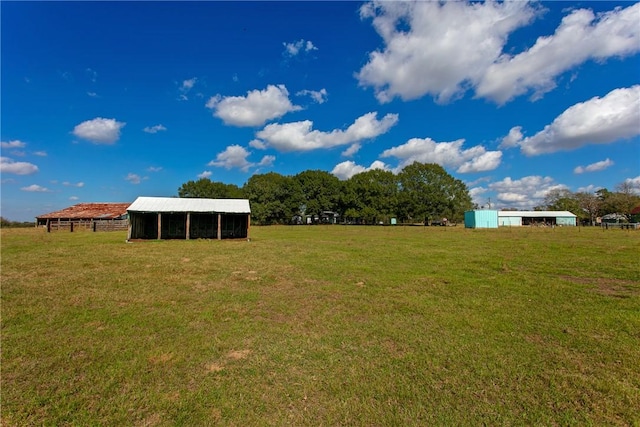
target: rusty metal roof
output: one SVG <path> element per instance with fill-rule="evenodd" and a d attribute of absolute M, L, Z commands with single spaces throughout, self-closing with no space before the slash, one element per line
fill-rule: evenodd
<path fill-rule="evenodd" d="M 130 203 L 80 203 L 58 211 L 45 214 L 35 217 L 39 219 L 55 219 L 59 218 L 64 219 L 114 219 L 126 214 Z"/>

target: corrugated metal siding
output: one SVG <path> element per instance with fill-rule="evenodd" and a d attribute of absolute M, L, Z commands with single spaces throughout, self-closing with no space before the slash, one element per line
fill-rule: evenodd
<path fill-rule="evenodd" d="M 498 221 L 500 226 L 522 226 L 522 217 L 520 216 L 499 216 Z"/>
<path fill-rule="evenodd" d="M 139 212 L 176 212 L 229 213 L 250 214 L 250 209 L 249 199 L 210 199 L 188 198 L 140 197 L 139 197 L 128 207 L 128 211 Z"/>
<path fill-rule="evenodd" d="M 556 219 L 556 223 L 557 225 L 566 226 L 576 226 L 576 218 L 574 217 L 557 217 Z"/>
<path fill-rule="evenodd" d="M 476 227 L 481 228 L 498 228 L 498 220 L 497 211 L 493 210 L 480 210 L 476 212 Z"/>
<path fill-rule="evenodd" d="M 498 228 L 498 218 L 497 211 L 493 210 L 476 210 L 474 211 L 469 211 L 465 212 L 465 227 L 470 228 Z"/>
<path fill-rule="evenodd" d="M 568 211 L 499 211 L 498 214 L 499 217 L 522 217 L 537 218 L 560 217 L 575 217 L 577 216 Z"/>
<path fill-rule="evenodd" d="M 464 214 L 464 222 L 465 228 L 475 228 L 475 211 L 466 211 Z"/>

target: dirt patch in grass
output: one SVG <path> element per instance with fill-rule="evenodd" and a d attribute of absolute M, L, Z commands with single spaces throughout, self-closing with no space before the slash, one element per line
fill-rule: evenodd
<path fill-rule="evenodd" d="M 640 283 L 629 280 L 627 280 L 608 278 L 592 278 L 572 276 L 561 276 L 561 279 L 575 283 L 591 285 L 593 288 L 592 290 L 597 293 L 602 295 L 620 298 L 628 298 L 634 296 L 640 296 Z"/>
<path fill-rule="evenodd" d="M 213 373 L 217 373 L 222 371 L 226 369 L 226 362 L 231 361 L 237 361 L 245 359 L 251 354 L 251 350 L 246 349 L 244 350 L 232 350 L 226 354 L 226 359 L 222 361 L 217 361 L 211 362 L 206 364 L 205 368 L 207 372 Z"/>
<path fill-rule="evenodd" d="M 227 359 L 228 358 L 232 360 L 241 360 L 247 358 L 248 356 L 251 352 L 251 350 L 232 350 L 234 351 L 230 351 L 227 355 Z"/>
<path fill-rule="evenodd" d="M 171 362 L 173 358 L 173 354 L 171 353 L 162 353 L 164 354 L 156 355 L 152 356 L 148 359 L 150 363 L 154 365 L 161 364 L 165 364 Z"/>
<path fill-rule="evenodd" d="M 221 364 L 214 362 L 207 364 L 206 369 L 209 372 L 220 372 L 225 369 L 224 368 Z"/>

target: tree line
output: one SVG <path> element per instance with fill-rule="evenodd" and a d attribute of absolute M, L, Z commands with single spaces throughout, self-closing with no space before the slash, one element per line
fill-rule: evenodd
<path fill-rule="evenodd" d="M 631 184 L 624 182 L 616 186 L 616 191 L 610 191 L 606 188 L 600 189 L 593 193 L 583 192 L 572 192 L 565 189 L 553 190 L 547 193 L 542 204 L 535 207 L 535 210 L 558 210 L 569 211 L 575 214 L 582 224 L 587 224 L 594 225 L 597 218 L 610 214 L 618 214 L 624 216 L 624 221 L 639 222 L 640 218 L 634 218 L 631 212 L 636 207 L 640 206 L 640 195 L 636 194 Z"/>
<path fill-rule="evenodd" d="M 207 178 L 185 182 L 178 190 L 178 197 L 205 198 L 245 198 L 250 200 L 252 211 L 252 221 L 258 224 L 289 224 L 295 216 L 321 217 L 326 212 L 336 212 L 343 221 L 362 224 L 390 223 L 391 218 L 396 218 L 399 223 L 420 222 L 444 218 L 454 222 L 463 221 L 465 211 L 474 207 L 466 184 L 450 175 L 440 165 L 415 162 L 397 174 L 388 171 L 376 169 L 363 172 L 343 181 L 328 172 L 319 170 L 307 170 L 292 176 L 287 176 L 274 172 L 253 175 L 243 186 L 212 181 Z"/>
<path fill-rule="evenodd" d="M 33 227 L 35 226 L 35 222 L 25 221 L 12 221 L 7 219 L 3 217 L 0 217 L 0 228 L 20 228 Z"/>

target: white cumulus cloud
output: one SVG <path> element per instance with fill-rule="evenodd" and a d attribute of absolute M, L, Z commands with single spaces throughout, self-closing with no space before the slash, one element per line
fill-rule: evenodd
<path fill-rule="evenodd" d="M 359 165 L 352 161 L 347 161 L 340 163 L 334 167 L 331 173 L 337 177 L 342 180 L 346 180 L 359 173 L 375 169 L 386 170 L 388 171 L 389 169 L 385 163 L 377 160 L 372 163 L 369 167 L 366 167 Z"/>
<path fill-rule="evenodd" d="M 341 153 L 343 157 L 350 157 L 357 153 L 360 149 L 362 144 L 358 143 L 354 143 Z"/>
<path fill-rule="evenodd" d="M 285 48 L 284 54 L 291 57 L 296 56 L 302 53 L 309 52 L 314 50 L 318 50 L 316 46 L 310 41 L 305 40 L 301 39 L 290 43 L 284 42 L 283 45 Z"/>
<path fill-rule="evenodd" d="M 52 191 L 47 188 L 36 184 L 35 184 L 30 185 L 25 187 L 22 187 L 21 190 L 27 192 L 48 192 Z"/>
<path fill-rule="evenodd" d="M 500 148 L 508 148 L 517 147 L 522 140 L 523 139 L 522 128 L 521 126 L 517 126 L 512 128 L 507 136 L 503 138 L 499 147 Z"/>
<path fill-rule="evenodd" d="M 166 131 L 167 129 L 166 127 L 161 124 L 160 124 L 149 127 L 149 125 L 142 130 L 147 133 L 155 134 L 161 131 Z"/>
<path fill-rule="evenodd" d="M 197 81 L 197 78 L 193 77 L 195 78 L 188 79 L 183 81 L 181 85 L 180 90 L 186 92 L 190 91 L 194 86 Z"/>
<path fill-rule="evenodd" d="M 501 105 L 517 96 L 533 90 L 533 100 L 556 87 L 555 80 L 557 76 L 591 59 L 601 61 L 611 57 L 620 57 L 640 52 L 640 2 L 623 9 L 621 7 L 597 16 L 589 9 L 574 10 L 569 15 L 565 16 L 553 35 L 539 38 L 531 48 L 514 56 L 504 54 L 494 63 L 486 69 L 485 73 L 476 88 L 476 96 L 492 99 Z"/>
<path fill-rule="evenodd" d="M 4 141 L 0 142 L 0 148 L 11 149 L 20 148 L 24 148 L 26 145 L 26 143 L 19 140 L 14 140 L 10 141 Z"/>
<path fill-rule="evenodd" d="M 246 171 L 252 164 L 246 159 L 250 154 L 250 152 L 240 145 L 230 145 L 222 152 L 217 154 L 216 159 L 209 162 L 207 166 L 212 166 L 223 167 L 227 169 L 237 168 Z"/>
<path fill-rule="evenodd" d="M 522 152 L 529 156 L 576 149 L 589 144 L 606 144 L 640 135 L 640 84 L 629 88 L 615 89 L 602 98 L 596 97 L 584 102 L 572 105 L 541 131 L 531 137 L 524 138 L 517 143 L 521 148 Z"/>
<path fill-rule="evenodd" d="M 481 79 L 486 69 L 499 58 L 510 33 L 530 22 L 537 12 L 526 1 L 471 3 L 457 1 L 445 2 L 427 1 L 409 2 L 375 1 L 364 5 L 361 9 L 361 18 L 372 18 L 374 27 L 384 41 L 384 49 L 370 53 L 368 62 L 357 74 L 360 85 L 374 87 L 379 102 L 387 102 L 397 97 L 407 100 L 416 99 L 428 94 L 434 96 L 440 102 L 446 102 L 460 96 L 467 90 L 470 83 Z"/>
<path fill-rule="evenodd" d="M 632 190 L 635 194 L 640 195 L 640 175 L 634 178 L 629 178 L 624 181 L 626 185 L 627 184 L 630 185 L 630 186 Z"/>
<path fill-rule="evenodd" d="M 593 185 L 594 184 L 589 184 L 589 185 L 577 188 L 576 192 L 589 193 L 595 193 L 595 192 L 604 187 Z"/>
<path fill-rule="evenodd" d="M 600 171 L 606 169 L 614 164 L 614 162 L 608 158 L 602 161 L 596 162 L 586 166 L 578 166 L 574 169 L 574 173 L 581 174 L 587 172 L 593 172 Z"/>
<path fill-rule="evenodd" d="M 407 143 L 386 150 L 381 154 L 382 158 L 394 157 L 400 161 L 397 169 L 400 170 L 414 162 L 429 163 L 435 163 L 445 167 L 452 167 L 457 168 L 457 172 L 464 173 L 487 171 L 495 169 L 501 164 L 502 151 L 487 151 L 483 146 L 475 146 L 467 149 L 463 149 L 464 139 L 448 142 L 437 142 L 429 138 L 412 138 Z"/>
<path fill-rule="evenodd" d="M 296 96 L 310 96 L 313 100 L 315 102 L 319 104 L 325 103 L 328 96 L 328 91 L 324 88 L 322 89 L 318 91 L 308 90 L 302 90 L 296 93 Z"/>
<path fill-rule="evenodd" d="M 257 165 L 258 166 L 263 167 L 272 166 L 276 158 L 275 156 L 271 155 L 265 155 Z"/>
<path fill-rule="evenodd" d="M 187 95 L 188 95 L 195 85 L 198 79 L 195 77 L 192 78 L 184 80 L 179 84 L 178 91 L 178 98 L 176 98 L 180 101 L 186 101 L 189 99 Z"/>
<path fill-rule="evenodd" d="M 207 170 L 206 170 L 196 176 L 199 178 L 209 178 L 212 174 L 212 172 Z"/>
<path fill-rule="evenodd" d="M 489 189 L 497 193 L 497 200 L 494 206 L 501 208 L 531 209 L 541 203 L 548 192 L 552 190 L 568 189 L 565 185 L 555 183 L 554 179 L 550 177 L 534 176 L 528 176 L 515 180 L 508 176 L 500 181 L 494 182 L 488 185 Z"/>
<path fill-rule="evenodd" d="M 639 175 L 634 178 L 628 178 L 624 180 L 624 183 L 630 186 L 633 193 L 637 195 L 640 195 L 640 175 Z"/>
<path fill-rule="evenodd" d="M 289 93 L 284 85 L 268 85 L 267 89 L 249 91 L 246 96 L 232 96 L 224 97 L 219 94 L 210 98 L 205 106 L 213 111 L 213 115 L 223 120 L 225 124 L 242 127 L 243 126 L 260 126 L 270 120 L 281 117 L 289 112 L 297 111 L 303 108 L 299 106 L 293 105 L 289 99 Z"/>
<path fill-rule="evenodd" d="M 19 175 L 29 175 L 38 172 L 38 168 L 36 165 L 26 162 L 17 162 L 11 158 L 5 157 L 0 157 L 0 173 L 7 173 Z"/>
<path fill-rule="evenodd" d="M 431 94 L 441 104 L 462 97 L 467 90 L 474 90 L 476 97 L 489 99 L 501 105 L 518 96 L 531 92 L 535 100 L 554 88 L 558 76 L 590 60 L 602 62 L 610 58 L 632 55 L 640 51 L 640 34 L 638 30 L 639 2 L 625 8 L 618 7 L 608 12 L 596 15 L 590 9 L 579 9 L 568 12 L 554 33 L 537 39 L 533 45 L 516 54 L 505 53 L 504 49 L 510 35 L 515 31 L 530 24 L 541 14 L 542 8 L 534 3 L 523 1 L 485 2 L 453 1 L 448 2 L 426 1 L 409 2 L 376 1 L 367 3 L 359 10 L 362 19 L 371 19 L 373 26 L 383 40 L 383 48 L 370 53 L 368 61 L 356 75 L 361 86 L 374 88 L 377 99 L 381 102 L 388 102 L 397 96 L 406 101 Z"/>
<path fill-rule="evenodd" d="M 256 163 L 248 161 L 251 152 L 239 145 L 232 145 L 227 147 L 224 151 L 217 154 L 216 159 L 209 162 L 207 166 L 223 167 L 227 169 L 231 169 L 235 168 L 247 172 L 252 167 L 262 167 L 271 166 L 275 160 L 275 156 L 267 155 L 262 158 L 260 162 Z"/>
<path fill-rule="evenodd" d="M 328 132 L 313 130 L 313 122 L 308 120 L 282 124 L 270 124 L 256 134 L 257 139 L 249 143 L 255 148 L 262 148 L 271 147 L 281 152 L 296 151 L 307 151 L 352 144 L 368 139 L 374 138 L 385 133 L 398 122 L 398 114 L 388 114 L 378 121 L 376 112 L 370 112 L 358 118 L 345 130 L 336 129 Z"/>
<path fill-rule="evenodd" d="M 125 180 L 131 183 L 136 185 L 141 183 L 143 179 L 144 180 L 148 179 L 148 177 L 143 177 L 137 174 L 133 173 L 128 173 L 126 177 L 125 176 Z"/>
<path fill-rule="evenodd" d="M 74 127 L 73 134 L 78 137 L 97 144 L 113 144 L 119 139 L 121 130 L 127 123 L 119 122 L 114 119 L 96 118 L 81 123 Z"/>

